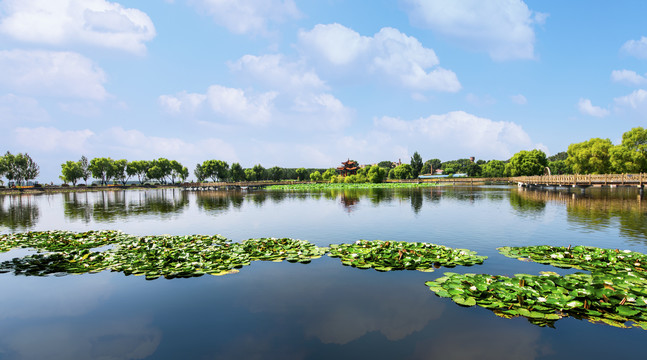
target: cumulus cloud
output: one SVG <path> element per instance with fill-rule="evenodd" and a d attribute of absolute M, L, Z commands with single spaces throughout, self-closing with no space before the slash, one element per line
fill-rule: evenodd
<path fill-rule="evenodd" d="M 600 107 L 592 105 L 591 100 L 589 99 L 580 98 L 578 104 L 578 110 L 583 114 L 592 116 L 597 117 L 604 117 L 610 114 L 609 110 L 604 109 Z"/>
<path fill-rule="evenodd" d="M 310 129 L 327 130 L 339 130 L 349 125 L 354 112 L 343 104 L 340 100 L 330 94 L 324 93 L 314 94 L 302 95 L 295 98 L 291 109 L 296 113 L 292 116 L 296 116 L 295 122 L 300 122 L 302 126 Z"/>
<path fill-rule="evenodd" d="M 71 52 L 38 51 L 18 50 L 5 50 L 0 52 L 0 88 L 7 87 L 9 91 L 33 95 L 46 95 L 50 96 L 80 98 L 99 100 L 105 99 L 108 95 L 103 85 L 106 81 L 105 73 L 89 59 L 77 53 Z"/>
<path fill-rule="evenodd" d="M 510 96 L 511 101 L 515 103 L 520 105 L 524 105 L 527 104 L 527 100 L 525 96 L 521 94 L 516 94 L 518 95 L 514 95 Z"/>
<path fill-rule="evenodd" d="M 84 44 L 122 50 L 139 54 L 144 53 L 146 49 L 145 42 L 152 40 L 156 34 L 154 26 L 148 15 L 138 9 L 126 8 L 117 3 L 104 0 L 4 0 L 0 6 L 1 12 L 5 15 L 0 21 L 0 32 L 20 41 L 42 44 L 55 45 Z"/>
<path fill-rule="evenodd" d="M 624 43 L 622 47 L 621 46 L 621 50 L 628 54 L 635 57 L 643 59 L 647 59 L 647 37 L 643 36 L 638 40 L 630 40 Z"/>
<path fill-rule="evenodd" d="M 191 2 L 207 14 L 213 17 L 214 21 L 220 25 L 225 27 L 230 31 L 237 34 L 259 34 L 264 35 L 268 33 L 269 23 L 279 23 L 288 19 L 301 17 L 301 15 L 293 0 L 195 0 Z"/>
<path fill-rule="evenodd" d="M 639 89 L 625 96 L 619 97 L 614 99 L 615 104 L 620 107 L 627 108 L 632 110 L 647 111 L 647 91 L 643 89 Z"/>
<path fill-rule="evenodd" d="M 406 8 L 412 23 L 421 27 L 428 28 L 437 33 L 459 42 L 470 49 L 487 52 L 492 59 L 497 60 L 530 59 L 535 58 L 534 49 L 535 38 L 534 25 L 543 24 L 548 15 L 531 11 L 522 0 L 492 0 L 488 1 L 474 0 L 461 1 L 443 0 L 406 0 Z"/>
<path fill-rule="evenodd" d="M 433 49 L 426 48 L 415 38 L 402 33 L 398 30 L 393 28 L 383 28 L 372 37 L 363 36 L 351 29 L 339 24 L 319 24 L 309 31 L 301 30 L 298 35 L 299 39 L 299 48 L 308 57 L 315 59 L 320 59 L 328 65 L 338 68 L 352 69 L 349 74 L 357 72 L 370 76 L 384 76 L 399 85 L 412 90 L 430 90 L 450 92 L 456 92 L 460 90 L 461 86 L 455 73 L 439 66 L 439 61 Z"/>
<path fill-rule="evenodd" d="M 168 112 L 174 114 L 193 114 L 202 109 L 204 105 L 208 105 L 212 113 L 219 115 L 227 119 L 237 122 L 260 125 L 269 123 L 271 121 L 273 108 L 273 102 L 278 93 L 274 92 L 269 92 L 258 94 L 247 94 L 243 89 L 225 87 L 220 85 L 211 85 L 205 94 L 181 92 L 176 95 L 161 95 L 158 99 L 161 107 Z"/>
<path fill-rule="evenodd" d="M 15 129 L 15 141 L 19 144 L 26 147 L 40 151 L 67 151 L 81 153 L 85 152 L 89 147 L 89 141 L 95 134 L 90 129 L 78 130 L 62 130 L 52 127 L 44 127 L 30 128 L 20 127 Z"/>
<path fill-rule="evenodd" d="M 439 115 L 431 115 L 425 118 L 409 121 L 391 117 L 383 117 L 375 120 L 375 125 L 377 130 L 386 132 L 395 138 L 395 143 L 405 139 L 412 146 L 429 148 L 431 146 L 439 152 L 445 151 L 444 157 L 464 157 L 473 154 L 483 158 L 507 158 L 519 150 L 534 147 L 529 136 L 520 125 L 512 122 L 496 121 L 480 117 L 461 111 L 455 111 Z M 452 153 L 447 152 L 450 148 Z"/>
<path fill-rule="evenodd" d="M 647 83 L 647 79 L 643 76 L 638 74 L 634 71 L 624 69 L 622 70 L 612 70 L 611 77 L 612 81 L 617 82 L 624 83 L 632 85 L 639 85 Z"/>
<path fill-rule="evenodd" d="M 313 70 L 306 69 L 304 62 L 294 62 L 288 61 L 282 54 L 272 54 L 259 56 L 249 55 L 245 55 L 235 62 L 229 64 L 230 68 L 238 74 L 264 84 L 269 87 L 286 91 L 299 91 L 305 89 L 321 89 L 326 88 L 325 84 Z"/>

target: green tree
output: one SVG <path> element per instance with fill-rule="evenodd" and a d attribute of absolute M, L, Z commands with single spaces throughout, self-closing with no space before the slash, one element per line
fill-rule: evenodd
<path fill-rule="evenodd" d="M 412 174 L 414 178 L 417 178 L 421 172 L 423 165 L 422 157 L 420 155 L 416 150 L 411 158 L 410 162 L 412 170 Z"/>
<path fill-rule="evenodd" d="M 391 169 L 393 164 L 392 161 L 380 161 L 377 165 L 382 168 L 387 169 Z"/>
<path fill-rule="evenodd" d="M 440 169 L 442 164 L 440 160 L 436 158 L 428 160 L 424 163 L 422 170 L 420 171 L 424 174 L 432 174 L 433 176 L 433 171 L 437 170 L 435 169 Z"/>
<path fill-rule="evenodd" d="M 249 181 L 255 181 L 257 180 L 256 175 L 257 175 L 255 171 L 254 173 L 254 170 L 250 168 L 244 170 L 246 180 Z"/>
<path fill-rule="evenodd" d="M 269 169 L 269 171 L 270 179 L 274 181 L 278 181 L 283 179 L 283 169 L 277 166 L 275 166 Z"/>
<path fill-rule="evenodd" d="M 204 169 L 201 164 L 196 164 L 196 168 L 194 170 L 194 174 L 196 177 L 197 182 L 204 182 L 204 181 L 207 177 L 207 176 L 204 171 Z"/>
<path fill-rule="evenodd" d="M 394 179 L 409 179 L 413 178 L 413 170 L 410 164 L 401 164 L 392 169 L 393 175 L 392 175 Z"/>
<path fill-rule="evenodd" d="M 548 164 L 549 169 L 550 167 L 551 175 L 555 175 L 572 174 L 572 170 L 568 165 L 565 160 L 557 160 L 553 161 L 549 161 Z"/>
<path fill-rule="evenodd" d="M 22 179 L 26 181 L 32 180 L 39 176 L 39 167 L 33 159 L 26 153 L 24 155 L 18 153 L 18 158 L 22 155 L 22 159 L 19 160 L 20 166 L 20 174 Z"/>
<path fill-rule="evenodd" d="M 260 164 L 258 164 L 253 166 L 252 171 L 253 171 L 255 175 L 255 179 L 258 181 L 267 179 L 266 178 L 266 174 L 265 176 L 266 171 L 264 167 Z"/>
<path fill-rule="evenodd" d="M 170 163 L 171 172 L 170 175 L 171 179 L 171 183 L 175 183 L 175 179 L 177 178 L 181 180 L 183 183 L 188 176 L 188 169 L 182 165 L 182 164 L 175 160 L 171 160 Z"/>
<path fill-rule="evenodd" d="M 237 182 L 245 180 L 245 173 L 242 167 L 239 163 L 232 163 L 231 167 L 230 168 L 230 177 L 232 181 Z"/>
<path fill-rule="evenodd" d="M 214 182 L 219 181 L 224 181 L 228 178 L 229 172 L 229 166 L 227 162 L 220 160 L 207 160 L 202 163 L 202 166 L 205 176 L 211 178 Z"/>
<path fill-rule="evenodd" d="M 541 175 L 547 165 L 547 159 L 545 153 L 535 148 L 534 150 L 528 151 L 523 150 L 515 154 L 505 166 L 505 174 L 508 176 L 524 176 Z"/>
<path fill-rule="evenodd" d="M 296 169 L 297 180 L 298 180 L 302 181 L 307 179 L 308 175 L 308 173 L 306 169 L 304 168 L 300 168 Z"/>
<path fill-rule="evenodd" d="M 567 152 L 569 157 L 566 160 L 566 164 L 571 167 L 574 173 L 581 174 L 598 174 L 609 173 L 611 169 L 610 149 L 614 146 L 609 139 L 593 138 L 590 140 L 569 145 Z"/>
<path fill-rule="evenodd" d="M 566 152 L 560 152 L 547 158 L 548 162 L 560 161 L 561 160 L 563 161 L 567 159 L 568 155 L 568 153 Z"/>
<path fill-rule="evenodd" d="M 337 173 L 336 169 L 332 168 L 330 168 L 326 170 L 322 175 L 323 180 L 327 181 L 331 181 L 330 180 L 332 177 L 337 175 Z"/>
<path fill-rule="evenodd" d="M 80 162 L 71 161 L 67 161 L 61 165 L 61 171 L 62 175 L 60 176 L 61 180 L 65 183 L 71 182 L 73 186 L 76 186 L 76 182 L 83 177 L 83 171 L 81 167 Z"/>
<path fill-rule="evenodd" d="M 3 165 L 1 166 L 4 168 L 3 172 L 5 176 L 9 182 L 16 180 L 18 176 L 18 170 L 15 163 L 15 156 L 8 151 L 7 151 L 3 157 L 2 160 Z"/>
<path fill-rule="evenodd" d="M 144 160 L 139 160 L 135 161 L 132 161 L 128 163 L 126 170 L 130 176 L 137 176 L 140 184 L 143 184 L 147 179 L 147 175 L 149 170 L 152 166 L 152 162 Z"/>
<path fill-rule="evenodd" d="M 101 157 L 103 158 L 93 158 L 90 162 L 90 164 L 88 168 L 91 173 L 93 178 L 100 180 L 101 185 L 107 185 L 108 181 L 112 178 L 114 169 L 113 165 L 114 161 L 110 158 Z"/>
<path fill-rule="evenodd" d="M 613 170 L 619 173 L 634 173 L 647 171 L 647 130 L 641 127 L 636 127 L 624 133 L 621 145 L 615 146 L 610 149 L 610 159 Z"/>
<path fill-rule="evenodd" d="M 482 177 L 494 178 L 503 177 L 505 172 L 505 162 L 498 160 L 489 160 L 482 168 Z"/>
<path fill-rule="evenodd" d="M 89 169 L 89 162 L 87 158 L 88 157 L 82 156 L 78 163 L 81 168 L 82 175 L 81 177 L 84 181 L 87 186 L 87 180 L 91 177 L 91 173 Z"/>
<path fill-rule="evenodd" d="M 368 180 L 372 183 L 379 183 L 384 182 L 387 176 L 387 170 L 377 165 L 373 165 L 368 171 L 367 176 Z"/>
<path fill-rule="evenodd" d="M 115 160 L 113 163 L 113 176 L 115 180 L 121 182 L 123 186 L 124 186 L 130 177 L 130 176 L 127 171 L 128 161 L 125 159 L 121 159 L 119 160 Z"/>
<path fill-rule="evenodd" d="M 310 180 L 315 182 L 318 181 L 322 181 L 323 179 L 323 178 L 322 174 L 318 171 L 314 171 L 314 172 L 310 174 Z"/>

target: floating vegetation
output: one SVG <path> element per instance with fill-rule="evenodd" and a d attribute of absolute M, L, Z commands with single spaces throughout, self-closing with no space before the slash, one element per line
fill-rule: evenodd
<path fill-rule="evenodd" d="M 326 253 L 327 248 L 318 247 L 306 241 L 287 238 L 263 238 L 259 239 L 252 239 L 243 241 L 242 246 L 244 251 L 250 256 L 251 260 L 279 261 L 286 260 L 290 262 L 308 263 L 313 259 L 319 258 Z"/>
<path fill-rule="evenodd" d="M 605 271 L 633 271 L 647 275 L 647 255 L 627 250 L 607 249 L 586 246 L 564 247 L 543 246 L 511 247 L 504 247 L 498 248 L 499 252 L 508 257 L 528 261 L 528 260 L 561 268 L 573 268 L 595 272 Z"/>
<path fill-rule="evenodd" d="M 644 279 L 629 272 L 625 273 L 574 274 L 562 276 L 550 272 L 540 276 L 518 274 L 511 278 L 503 276 L 495 276 L 483 274 L 467 274 L 445 273 L 443 277 L 427 282 L 427 286 L 440 297 L 449 297 L 460 306 L 472 306 L 476 305 L 492 310 L 496 315 L 507 318 L 522 316 L 527 318 L 532 324 L 554 327 L 555 321 L 567 316 L 622 328 L 633 326 L 647 330 L 647 283 Z"/>
<path fill-rule="evenodd" d="M 266 187 L 267 190 L 281 190 L 304 191 L 320 190 L 339 189 L 374 189 L 403 188 L 412 188 L 438 186 L 438 185 L 430 182 L 410 183 L 394 183 L 386 182 L 384 183 L 322 183 L 300 184 L 271 185 Z"/>
<path fill-rule="evenodd" d="M 363 269 L 374 268 L 379 271 L 404 270 L 432 271 L 440 266 L 451 267 L 459 265 L 468 266 L 481 263 L 488 257 L 476 255 L 476 252 L 464 249 L 453 249 L 445 246 L 419 242 L 387 241 L 376 240 L 372 241 L 360 240 L 352 244 L 330 245 L 330 257 L 340 257 L 343 265 L 351 266 Z"/>
<path fill-rule="evenodd" d="M 105 230 L 99 231 L 90 231 L 78 233 L 67 231 L 43 231 L 19 233 L 7 234 L 0 234 L 0 253 L 8 251 L 15 248 L 33 248 L 44 251 L 63 251 L 70 250 L 89 249 L 119 242 L 132 238 L 132 235 L 128 235 L 118 231 Z"/>

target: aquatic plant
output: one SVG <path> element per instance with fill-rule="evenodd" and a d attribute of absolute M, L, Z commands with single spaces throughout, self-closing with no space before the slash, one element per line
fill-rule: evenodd
<path fill-rule="evenodd" d="M 351 266 L 363 269 L 374 268 L 379 271 L 404 270 L 432 271 L 440 266 L 451 267 L 459 265 L 468 266 L 481 263 L 488 257 L 476 255 L 476 252 L 465 249 L 453 249 L 445 246 L 418 242 L 390 241 L 374 240 L 375 241 L 360 240 L 352 244 L 330 244 L 330 257 L 340 257 L 343 265 Z"/>

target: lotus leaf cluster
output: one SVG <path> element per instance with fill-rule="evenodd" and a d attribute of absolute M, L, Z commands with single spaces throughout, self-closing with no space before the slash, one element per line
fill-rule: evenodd
<path fill-rule="evenodd" d="M 306 241 L 287 238 L 262 238 L 258 239 L 252 239 L 243 241 L 242 246 L 243 250 L 249 255 L 252 260 L 280 261 L 285 260 L 291 262 L 308 263 L 313 259 L 319 258 L 326 253 L 327 248 L 318 247 Z"/>
<path fill-rule="evenodd" d="M 555 321 L 567 316 L 623 328 L 628 327 L 625 323 L 629 322 L 634 326 L 647 330 L 647 283 L 644 278 L 631 273 L 610 273 L 584 274 L 580 273 L 563 276 L 552 273 L 537 275 L 518 274 L 513 277 L 486 275 L 488 274 L 467 274 L 445 273 L 443 277 L 427 282 L 427 286 L 440 297 L 449 297 L 458 304 L 464 306 L 476 305 L 492 310 L 496 315 L 508 318 L 523 316 L 533 323 L 542 326 L 554 326 Z"/>
<path fill-rule="evenodd" d="M 418 242 L 388 241 L 376 240 L 372 241 L 360 240 L 352 244 L 330 245 L 330 257 L 340 257 L 343 265 L 351 266 L 363 269 L 373 268 L 379 271 L 406 270 L 432 271 L 440 266 L 451 267 L 459 265 L 468 266 L 476 264 L 482 264 L 487 257 L 478 255 L 473 251 L 465 249 L 455 249 L 445 246 Z"/>
<path fill-rule="evenodd" d="M 133 236 L 118 231 L 106 230 L 81 232 L 79 233 L 68 231 L 53 230 L 55 231 L 43 231 L 19 233 L 7 234 L 0 234 L 0 253 L 8 251 L 15 248 L 32 248 L 47 251 L 62 251 L 86 249 L 94 248 L 127 240 Z"/>
<path fill-rule="evenodd" d="M 502 247 L 498 249 L 505 256 L 526 261 L 533 261 L 538 263 L 550 265 L 562 268 L 573 268 L 595 272 L 618 271 L 631 271 L 647 275 L 647 255 L 640 253 L 627 250 L 610 249 L 606 249 L 587 246 L 563 247 L 558 247 L 542 245 L 540 246 L 514 247 Z"/>

